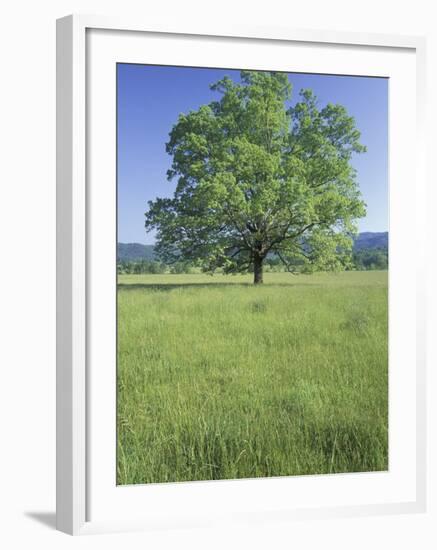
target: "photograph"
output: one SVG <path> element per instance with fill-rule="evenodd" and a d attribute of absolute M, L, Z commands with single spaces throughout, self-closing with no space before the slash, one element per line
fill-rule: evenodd
<path fill-rule="evenodd" d="M 116 63 L 117 229 L 116 241 L 117 377 L 117 485 L 244 479 L 389 471 L 388 329 L 389 217 L 388 142 L 389 79 L 370 75 L 357 76 L 218 68 Z"/>

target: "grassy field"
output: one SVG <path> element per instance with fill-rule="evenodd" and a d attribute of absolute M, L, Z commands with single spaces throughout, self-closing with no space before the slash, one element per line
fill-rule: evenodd
<path fill-rule="evenodd" d="M 264 285 L 253 287 L 250 276 L 164 275 L 121 275 L 118 280 L 118 484 L 180 481 L 387 470 L 388 466 L 388 353 L 387 344 L 387 273 L 371 271 L 295 276 L 285 273 L 266 273 Z"/>

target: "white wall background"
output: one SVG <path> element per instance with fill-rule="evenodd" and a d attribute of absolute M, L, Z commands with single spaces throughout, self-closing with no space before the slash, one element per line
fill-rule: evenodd
<path fill-rule="evenodd" d="M 435 341 L 437 332 L 437 293 L 433 285 L 436 278 L 436 219 L 437 194 L 432 183 L 437 181 L 433 163 L 437 120 L 437 20 L 434 1 L 355 0 L 272 0 L 268 2 L 257 0 L 168 0 L 164 2 L 97 0 L 16 0 L 2 5 L 0 35 L 1 68 L 0 97 L 0 232 L 1 238 L 0 259 L 0 546 L 6 549 L 25 548 L 148 548 L 159 549 L 272 548 L 382 549 L 387 548 L 428 550 L 437 547 L 437 497 L 436 476 L 437 452 L 436 377 L 432 369 L 437 366 Z M 55 483 L 55 80 L 55 19 L 72 12 L 133 16 L 137 14 L 156 23 L 169 18 L 182 24 L 195 19 L 198 23 L 212 17 L 216 24 L 280 25 L 301 28 L 428 35 L 428 76 L 429 230 L 426 236 L 430 255 L 428 376 L 429 408 L 433 423 L 430 429 L 430 506 L 427 515 L 268 524 L 228 529 L 139 533 L 73 538 L 54 531 Z"/>

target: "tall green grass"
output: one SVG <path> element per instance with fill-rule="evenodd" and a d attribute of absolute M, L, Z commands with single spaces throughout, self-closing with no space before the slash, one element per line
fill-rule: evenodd
<path fill-rule="evenodd" d="M 247 276 L 167 275 L 128 275 L 119 277 L 118 304 L 118 419 L 117 482 L 127 484 L 386 470 L 388 463 L 387 273 L 383 272 L 347 272 L 295 277 L 286 273 L 265 274 L 265 285 L 254 287 Z"/>

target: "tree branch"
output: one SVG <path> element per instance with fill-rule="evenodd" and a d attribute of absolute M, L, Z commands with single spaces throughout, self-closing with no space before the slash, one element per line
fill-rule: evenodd
<path fill-rule="evenodd" d="M 284 259 L 279 251 L 280 250 L 275 250 L 275 251 L 278 255 L 280 259 L 286 267 L 288 272 L 289 272 L 294 275 L 295 275 L 299 272 L 292 270 L 290 264 Z"/>

